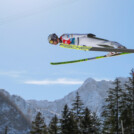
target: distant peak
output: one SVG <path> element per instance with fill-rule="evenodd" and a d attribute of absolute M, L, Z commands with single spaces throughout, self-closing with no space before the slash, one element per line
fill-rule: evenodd
<path fill-rule="evenodd" d="M 96 83 L 96 80 L 92 78 L 89 78 L 85 80 L 83 84 L 86 85 L 84 84 L 91 83 Z"/>
<path fill-rule="evenodd" d="M 6 96 L 10 96 L 10 94 L 4 89 L 0 89 L 0 93 L 4 94 Z"/>
<path fill-rule="evenodd" d="M 86 82 L 96 82 L 96 80 L 90 77 L 89 78 L 84 81 Z"/>

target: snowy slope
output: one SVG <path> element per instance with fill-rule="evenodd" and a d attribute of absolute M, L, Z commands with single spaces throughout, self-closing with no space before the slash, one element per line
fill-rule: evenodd
<path fill-rule="evenodd" d="M 6 91 L 4 89 L 0 89 L 0 134 L 3 133 L 4 133 L 5 127 L 8 126 L 8 134 L 27 134 L 30 129 L 31 123 L 32 121 L 35 117 L 37 113 L 38 112 L 40 111 L 42 113 L 46 120 L 46 122 L 49 122 L 50 120 L 54 115 L 54 114 L 45 109 L 41 108 L 42 109 L 33 106 L 26 101 L 20 97 L 15 95 L 11 95 Z"/>
<path fill-rule="evenodd" d="M 5 128 L 6 127 L 8 127 L 8 134 L 28 134 L 29 129 L 30 127 L 30 123 L 25 117 L 23 114 L 13 102 L 12 103 L 8 97 L 11 96 L 6 92 L 3 90 L 1 90 L 0 93 L 0 134 L 4 134 Z"/>

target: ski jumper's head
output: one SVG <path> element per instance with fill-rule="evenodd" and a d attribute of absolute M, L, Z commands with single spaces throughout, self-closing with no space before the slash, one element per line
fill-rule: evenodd
<path fill-rule="evenodd" d="M 54 33 L 52 35 L 51 33 L 48 37 L 48 40 L 50 44 L 57 45 L 59 43 L 59 39 L 57 35 Z"/>

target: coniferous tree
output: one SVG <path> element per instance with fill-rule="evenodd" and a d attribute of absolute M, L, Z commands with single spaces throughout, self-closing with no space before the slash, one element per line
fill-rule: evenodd
<path fill-rule="evenodd" d="M 88 134 L 93 133 L 93 122 L 90 110 L 87 108 L 85 108 L 84 113 L 84 115 L 82 119 L 81 120 L 81 133 L 84 134 Z"/>
<path fill-rule="evenodd" d="M 83 117 L 84 106 L 82 100 L 81 100 L 78 92 L 77 91 L 76 96 L 74 102 L 72 104 L 72 111 L 74 114 L 77 120 L 81 119 L 82 115 Z"/>
<path fill-rule="evenodd" d="M 61 134 L 69 134 L 68 129 L 68 125 L 69 113 L 69 109 L 67 103 L 64 107 L 64 108 L 62 112 L 62 117 L 60 121 L 61 123 Z"/>
<path fill-rule="evenodd" d="M 49 125 L 49 134 L 58 134 L 59 132 L 58 119 L 56 115 L 52 118 L 52 119 Z"/>
<path fill-rule="evenodd" d="M 68 134 L 80 134 L 77 124 L 77 120 L 75 120 L 75 117 L 73 113 L 71 112 L 69 112 L 68 125 Z"/>
<path fill-rule="evenodd" d="M 47 129 L 46 125 L 44 121 L 44 118 L 43 118 L 41 113 L 39 111 L 36 116 L 35 121 L 32 122 L 32 131 L 31 129 L 30 134 L 47 134 Z"/>
<path fill-rule="evenodd" d="M 72 104 L 72 109 L 71 110 L 73 114 L 75 119 L 77 122 L 78 131 L 80 132 L 81 130 L 81 120 L 84 115 L 83 116 L 84 112 L 84 105 L 81 99 L 80 100 L 80 96 L 78 92 L 77 91 L 76 96 Z"/>
<path fill-rule="evenodd" d="M 96 114 L 97 113 L 91 113 L 91 111 L 87 108 L 85 108 L 84 113 L 84 115 L 81 121 L 81 133 L 84 134 L 100 134 L 100 121 Z"/>
<path fill-rule="evenodd" d="M 99 118 L 98 117 L 94 111 L 92 117 L 93 130 L 94 134 L 101 134 L 101 129 L 100 126 L 101 128 L 101 123 Z"/>
<path fill-rule="evenodd" d="M 131 120 L 132 118 L 131 123 L 132 130 L 131 128 L 131 133 L 134 134 L 134 69 L 132 69 L 130 75 L 132 76 L 129 78 L 130 84 L 131 96 L 132 96 L 131 100 L 132 100 L 131 104 L 130 108 L 131 107 L 132 111 L 131 114 L 132 112 L 131 116 L 132 117 Z"/>
<path fill-rule="evenodd" d="M 124 133 L 128 133 L 131 134 L 131 124 L 130 126 L 131 122 L 131 116 L 130 115 L 132 114 L 130 106 L 130 99 L 129 92 L 129 88 L 126 83 L 124 87 L 126 88 L 122 91 L 121 99 L 122 97 L 120 104 L 120 121 L 122 121 L 124 129 Z"/>
<path fill-rule="evenodd" d="M 62 113 L 61 124 L 61 134 L 79 134 L 77 124 L 77 120 L 76 122 L 75 117 L 73 113 L 69 110 L 68 105 L 66 105 L 65 104 L 64 109 Z"/>
<path fill-rule="evenodd" d="M 46 125 L 44 125 L 43 129 L 42 134 L 48 134 L 48 129 Z"/>
<path fill-rule="evenodd" d="M 106 98 L 106 104 L 103 108 L 103 111 L 102 116 L 104 117 L 103 124 L 103 133 L 106 134 L 104 133 L 108 134 L 106 133 L 115 134 L 113 133 L 119 134 L 120 131 L 121 133 L 120 119 L 119 121 L 120 117 L 119 119 L 120 115 L 120 106 L 121 96 L 122 90 L 120 85 L 120 81 L 117 79 L 116 78 L 113 84 L 115 85 L 115 88 L 111 89 L 109 89 L 108 94 L 108 98 Z"/>
<path fill-rule="evenodd" d="M 122 111 L 122 118 L 124 125 L 124 129 L 125 133 L 127 133 L 134 134 L 134 69 L 132 69 L 130 74 L 131 76 L 130 78 L 129 76 L 129 81 L 125 84 L 126 90 L 125 88 L 126 92 L 124 92 L 124 96 L 123 96 L 125 101 L 124 102 L 124 109 Z"/>
<path fill-rule="evenodd" d="M 3 134 L 7 134 L 8 130 L 8 126 L 6 126 L 5 129 L 5 133 Z"/>

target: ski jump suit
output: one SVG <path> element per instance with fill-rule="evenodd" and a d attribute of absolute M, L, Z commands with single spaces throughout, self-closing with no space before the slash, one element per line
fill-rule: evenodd
<path fill-rule="evenodd" d="M 65 44 L 70 44 L 84 46 L 98 47 L 105 48 L 121 48 L 125 49 L 125 47 L 117 42 L 107 40 L 96 37 L 94 34 L 63 34 L 60 38 L 61 42 Z"/>

